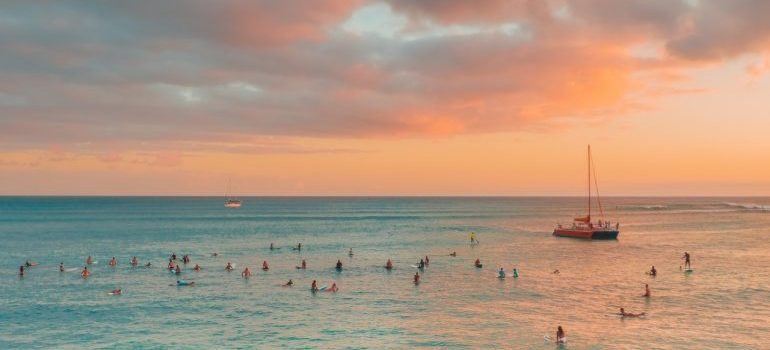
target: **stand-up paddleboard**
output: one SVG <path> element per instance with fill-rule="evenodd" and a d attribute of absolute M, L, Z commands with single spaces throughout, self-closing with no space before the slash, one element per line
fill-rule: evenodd
<path fill-rule="evenodd" d="M 483 264 L 478 264 L 480 265 L 473 265 L 477 268 L 482 268 L 483 266 Z"/>
<path fill-rule="evenodd" d="M 691 268 L 689 269 L 685 269 L 684 272 L 686 274 L 693 273 L 694 271 L 695 270 Z"/>

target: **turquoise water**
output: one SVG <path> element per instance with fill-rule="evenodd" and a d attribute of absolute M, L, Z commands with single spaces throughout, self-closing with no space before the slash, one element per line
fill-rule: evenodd
<path fill-rule="evenodd" d="M 622 222 L 619 241 L 586 241 L 552 237 L 552 226 L 582 212 L 583 200 L 579 198 L 245 198 L 241 209 L 224 209 L 221 198 L 0 197 L 0 349 L 60 348 L 370 348 L 374 349 L 433 348 L 475 349 L 479 348 L 554 349 L 543 337 L 553 337 L 557 325 L 563 325 L 569 340 L 566 349 L 727 349 L 766 348 L 770 314 L 770 198 L 604 198 L 609 220 Z M 163 268 L 171 252 L 193 258 L 180 278 L 197 282 L 195 287 L 168 286 L 178 279 Z M 58 273 L 58 262 L 81 269 L 88 254 L 98 260 L 89 279 L 80 278 L 78 272 Z M 412 284 L 413 264 L 426 255 L 432 260 L 419 287 Z M 309 293 L 313 278 L 322 286 L 337 282 L 339 293 Z M 692 253 L 694 273 L 688 275 L 679 270 L 683 251 Z M 496 279 L 497 267 L 519 268 L 521 278 Z M 643 319 L 621 319 L 615 315 L 618 305 L 631 312 L 647 312 Z M 28 259 L 40 263 L 23 278 L 17 277 L 18 266 Z M 127 261 L 134 255 L 155 268 L 131 268 Z M 239 276 L 243 266 L 250 266 L 255 275 L 246 281 Z M 477 231 L 480 245 L 468 245 L 468 231 Z M 641 298 L 645 283 L 650 283 L 652 299 Z M 388 273 L 381 267 L 391 257 L 396 268 Z M 654 264 L 660 273 L 655 279 L 644 274 Z M 108 296 L 106 291 L 122 287 L 124 295 Z M 236 272 L 224 272 L 227 261 L 236 263 Z M 298 284 L 291 289 L 279 286 L 290 278 Z M 116 268 L 106 265 L 112 255 L 120 261 Z M 268 273 L 259 269 L 264 259 L 272 266 Z M 334 270 L 338 258 L 345 264 L 342 273 Z M 477 257 L 485 264 L 482 270 L 471 265 Z M 308 270 L 293 268 L 306 258 Z M 197 274 L 190 269 L 196 262 L 204 269 Z M 299 241 L 304 245 L 301 253 L 291 250 Z M 283 249 L 269 251 L 270 242 Z"/>

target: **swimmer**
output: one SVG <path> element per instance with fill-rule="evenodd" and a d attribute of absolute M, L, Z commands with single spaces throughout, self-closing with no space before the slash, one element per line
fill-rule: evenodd
<path fill-rule="evenodd" d="M 274 245 L 271 241 L 269 248 L 270 250 L 274 250 L 275 248 L 274 249 Z"/>
<path fill-rule="evenodd" d="M 301 266 L 296 268 L 302 269 L 306 269 L 306 261 L 304 258 L 301 263 Z"/>
<path fill-rule="evenodd" d="M 25 260 L 25 267 L 31 267 L 37 265 L 35 264 L 34 264 L 27 260 L 26 262 Z"/>
<path fill-rule="evenodd" d="M 331 287 L 326 291 L 330 292 L 335 293 L 338 291 L 338 287 L 337 287 L 336 283 L 333 283 Z"/>
<path fill-rule="evenodd" d="M 213 257 L 218 257 L 219 254 L 215 252 L 210 255 Z"/>
<path fill-rule="evenodd" d="M 425 265 L 429 265 L 430 261 L 428 256 L 426 254 L 425 259 Z"/>
<path fill-rule="evenodd" d="M 168 265 L 168 269 L 175 269 L 176 267 L 176 263 L 174 261 L 170 259 Z"/>
<path fill-rule="evenodd" d="M 171 257 L 171 261 L 172 260 L 176 261 L 177 259 L 177 257 L 175 253 L 172 253 Z"/>
<path fill-rule="evenodd" d="M 247 278 L 251 276 L 252 274 L 248 267 L 245 267 L 245 268 L 241 274 L 243 278 Z"/>
<path fill-rule="evenodd" d="M 316 280 L 313 280 L 311 286 L 311 292 L 315 293 L 315 292 L 319 291 L 319 287 L 318 289 Z"/>
<path fill-rule="evenodd" d="M 420 262 L 418 264 L 418 268 L 420 269 L 424 269 L 425 267 L 425 263 L 423 259 L 420 259 Z"/>
<path fill-rule="evenodd" d="M 86 260 L 86 262 L 85 260 L 86 264 L 90 264 L 89 265 L 93 263 L 93 260 L 91 256 L 89 255 Z"/>
<path fill-rule="evenodd" d="M 60 262 L 59 269 L 60 272 L 64 272 L 64 267 L 63 262 Z"/>
<path fill-rule="evenodd" d="M 188 255 L 184 255 L 183 258 L 183 263 L 186 264 L 190 263 L 191 261 L 190 257 Z"/>
<path fill-rule="evenodd" d="M 645 313 L 644 312 L 636 314 L 632 313 L 628 313 L 624 311 L 624 308 L 620 308 L 619 315 L 621 315 L 623 317 L 640 317 L 645 315 Z"/>
<path fill-rule="evenodd" d="M 149 263 L 145 264 L 145 267 L 148 268 L 152 266 L 151 262 L 147 262 Z"/>
<path fill-rule="evenodd" d="M 109 294 L 114 295 L 120 295 L 122 294 L 122 290 L 119 288 L 118 289 L 114 289 L 110 292 L 109 293 Z"/>
<path fill-rule="evenodd" d="M 25 267 L 24 265 L 20 265 L 19 272 L 19 276 L 22 277 L 25 275 Z"/>
<path fill-rule="evenodd" d="M 518 278 L 519 276 L 519 274 L 517 268 L 513 268 L 513 276 L 514 278 Z"/>
<path fill-rule="evenodd" d="M 188 282 L 181 280 L 177 280 L 177 286 L 195 286 L 195 282 L 194 281 Z"/>
<path fill-rule="evenodd" d="M 455 252 L 453 252 L 449 254 L 450 256 L 455 257 L 457 256 L 457 253 Z"/>
<path fill-rule="evenodd" d="M 89 277 L 91 273 L 87 268 L 87 266 L 82 270 L 81 275 L 83 279 L 84 277 L 84 279 Z"/>
<path fill-rule="evenodd" d="M 559 325 L 557 330 L 556 337 L 556 343 L 558 344 L 562 344 L 566 342 L 566 336 L 564 330 L 563 330 L 561 325 Z"/>
<path fill-rule="evenodd" d="M 198 272 L 202 269 L 201 268 L 197 263 L 193 269 L 194 271 Z"/>
<path fill-rule="evenodd" d="M 109 263 L 110 266 L 115 266 L 117 265 L 117 261 L 115 257 L 113 256 Z"/>
<path fill-rule="evenodd" d="M 137 266 L 139 262 L 138 263 L 138 258 L 135 256 L 133 256 L 130 263 L 133 266 Z"/>
<path fill-rule="evenodd" d="M 290 280 L 285 284 L 284 283 L 284 287 L 292 287 L 294 285 L 294 281 L 293 283 L 292 279 L 288 279 Z"/>
<path fill-rule="evenodd" d="M 338 260 L 336 264 L 336 267 L 334 267 L 338 270 L 342 270 L 342 266 L 343 266 L 340 260 Z"/>
<path fill-rule="evenodd" d="M 643 298 L 644 297 L 648 298 L 651 297 L 650 289 L 649 288 L 648 284 L 645 284 L 645 294 L 643 294 Z"/>
<path fill-rule="evenodd" d="M 393 264 L 391 260 L 392 259 L 388 259 L 386 263 L 385 267 L 387 270 L 391 270 L 393 268 Z"/>
<path fill-rule="evenodd" d="M 263 261 L 262 268 L 265 271 L 269 270 L 269 267 L 267 261 Z"/>
<path fill-rule="evenodd" d="M 181 275 L 182 271 L 180 265 L 177 265 L 175 269 L 175 274 L 179 275 L 180 273 Z"/>
<path fill-rule="evenodd" d="M 230 262 L 228 262 L 225 268 L 228 272 L 233 270 L 234 268 Z"/>
<path fill-rule="evenodd" d="M 420 277 L 419 272 L 416 272 L 413 279 L 414 284 L 416 285 L 420 283 Z"/>
<path fill-rule="evenodd" d="M 474 263 L 474 266 L 478 268 L 481 268 L 483 266 L 480 261 L 481 260 L 477 258 Z"/>
<path fill-rule="evenodd" d="M 350 248 L 348 254 L 351 258 L 354 254 L 352 248 Z"/>
<path fill-rule="evenodd" d="M 654 266 L 652 266 L 650 271 L 647 273 L 651 276 L 653 276 L 653 277 L 657 275 L 657 271 Z"/>
<path fill-rule="evenodd" d="M 475 244 L 473 243 L 477 242 L 476 240 L 476 236 L 475 232 L 471 232 L 469 236 L 470 236 L 470 237 L 471 244 Z"/>
<path fill-rule="evenodd" d="M 502 278 L 501 279 L 506 277 L 505 274 L 504 269 L 501 267 L 498 274 L 498 278 Z"/>
<path fill-rule="evenodd" d="M 560 274 L 560 271 L 557 269 L 552 272 L 554 274 Z"/>

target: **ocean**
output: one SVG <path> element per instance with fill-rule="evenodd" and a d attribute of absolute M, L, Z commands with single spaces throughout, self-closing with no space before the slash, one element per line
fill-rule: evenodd
<path fill-rule="evenodd" d="M 768 349 L 770 318 L 770 198 L 602 198 L 606 219 L 620 223 L 621 232 L 617 241 L 589 241 L 551 236 L 554 225 L 584 213 L 584 198 L 418 198 L 246 197 L 241 209 L 225 209 L 221 197 L 0 197 L 0 349 L 157 349 L 270 348 L 293 349 L 414 349 Z M 179 277 L 164 269 L 171 253 L 192 257 Z M 413 285 L 414 264 L 427 255 L 431 259 L 419 285 Z M 322 286 L 338 285 L 338 293 L 310 293 L 312 279 Z M 85 280 L 78 275 L 89 255 L 99 262 L 89 267 L 93 275 Z M 680 268 L 684 251 L 691 253 L 694 272 L 685 274 Z M 550 342 L 561 324 L 569 341 L 560 347 Z M 20 279 L 17 268 L 27 260 L 39 263 Z M 517 267 L 520 277 L 496 278 L 500 266 L 510 273 Z M 640 318 L 620 318 L 618 308 L 647 315 Z M 154 267 L 131 267 L 128 262 L 133 255 Z M 197 282 L 193 287 L 172 286 L 179 279 Z M 239 275 L 246 265 L 255 273 L 247 280 Z M 479 245 L 468 244 L 470 231 L 478 233 Z M 642 298 L 645 283 L 650 285 L 652 298 Z M 396 267 L 389 272 L 382 267 L 390 257 Z M 653 264 L 658 271 L 656 278 L 645 274 Z M 224 271 L 227 261 L 236 264 L 235 272 Z M 59 273 L 59 262 L 76 271 Z M 113 288 L 122 288 L 122 296 L 107 295 Z M 485 265 L 480 270 L 472 265 L 477 257 Z M 113 255 L 119 262 L 115 268 L 107 264 Z M 333 268 L 338 259 L 344 264 L 341 272 Z M 307 270 L 294 268 L 305 258 Z M 290 279 L 297 284 L 293 287 L 280 286 Z M 260 269 L 264 260 L 270 264 L 268 272 Z M 196 263 L 203 267 L 199 273 L 191 269 Z M 302 251 L 291 249 L 302 242 Z"/>

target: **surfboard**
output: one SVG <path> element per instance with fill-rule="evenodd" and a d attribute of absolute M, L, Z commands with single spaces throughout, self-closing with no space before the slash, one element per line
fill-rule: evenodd
<path fill-rule="evenodd" d="M 74 272 L 80 270 L 79 268 L 67 268 L 63 271 L 68 272 Z"/>
<path fill-rule="evenodd" d="M 684 270 L 684 273 L 690 273 L 694 272 L 694 269 L 688 269 Z"/>

